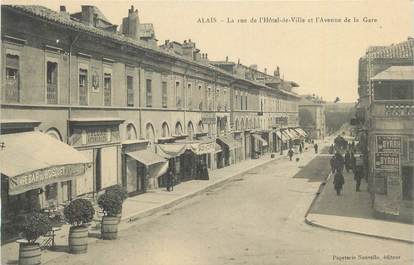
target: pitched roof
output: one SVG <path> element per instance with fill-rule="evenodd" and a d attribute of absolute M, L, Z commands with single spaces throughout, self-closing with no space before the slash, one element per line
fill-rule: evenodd
<path fill-rule="evenodd" d="M 372 80 L 414 80 L 414 66 L 392 66 L 379 73 L 372 78 Z"/>
<path fill-rule="evenodd" d="M 365 57 L 372 58 L 405 58 L 412 59 L 413 57 L 414 38 L 408 38 L 407 40 L 396 44 L 394 44 L 387 46 L 375 46 L 368 48 Z"/>

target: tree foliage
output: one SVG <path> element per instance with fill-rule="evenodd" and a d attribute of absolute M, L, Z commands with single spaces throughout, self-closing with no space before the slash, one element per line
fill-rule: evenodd
<path fill-rule="evenodd" d="M 300 109 L 299 112 L 299 123 L 301 127 L 306 127 L 315 126 L 315 121 L 310 111 L 306 109 Z"/>

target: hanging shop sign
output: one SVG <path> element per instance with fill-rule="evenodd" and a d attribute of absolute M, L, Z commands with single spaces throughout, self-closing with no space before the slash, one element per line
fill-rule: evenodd
<path fill-rule="evenodd" d="M 85 170 L 85 164 L 76 164 L 72 165 L 57 166 L 39 170 L 27 173 L 9 178 L 9 194 L 12 195 L 21 193 L 30 190 L 34 189 L 39 188 L 48 184 L 66 180 L 74 176 L 84 174 Z"/>
<path fill-rule="evenodd" d="M 389 135 L 377 135 L 376 138 L 376 145 L 377 149 L 376 152 L 383 153 L 400 153 L 402 144 L 401 136 Z"/>

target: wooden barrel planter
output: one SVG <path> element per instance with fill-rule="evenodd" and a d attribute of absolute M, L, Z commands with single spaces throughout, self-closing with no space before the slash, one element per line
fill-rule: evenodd
<path fill-rule="evenodd" d="M 114 217 L 110 216 L 103 216 L 102 218 L 101 229 L 101 233 L 102 239 L 107 240 L 113 240 L 117 238 L 118 229 L 119 217 L 117 216 Z"/>
<path fill-rule="evenodd" d="M 87 244 L 88 232 L 88 228 L 86 227 L 70 227 L 68 242 L 69 246 L 69 252 L 73 254 L 82 254 L 87 252 L 88 242 Z"/>
<path fill-rule="evenodd" d="M 40 265 L 41 263 L 41 252 L 39 244 L 20 243 L 19 248 L 19 265 Z"/>

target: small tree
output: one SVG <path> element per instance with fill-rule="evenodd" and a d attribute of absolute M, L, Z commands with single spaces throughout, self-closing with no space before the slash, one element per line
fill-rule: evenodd
<path fill-rule="evenodd" d="M 123 201 L 122 201 L 121 197 L 113 192 L 107 192 L 105 193 L 99 197 L 98 202 L 99 207 L 103 210 L 105 216 L 110 216 L 114 217 L 121 213 L 122 211 L 122 205 Z"/>
<path fill-rule="evenodd" d="M 77 226 L 78 227 L 83 226 L 92 221 L 95 211 L 93 207 L 91 202 L 85 199 L 77 199 L 72 201 L 65 207 L 64 211 L 64 215 L 67 222 L 73 226 Z"/>
<path fill-rule="evenodd" d="M 52 229 L 51 221 L 50 220 L 46 214 L 38 212 L 31 212 L 25 219 L 21 227 L 23 236 L 26 238 L 30 245 L 31 244 L 35 244 L 36 240 L 41 236 L 45 234 Z"/>
<path fill-rule="evenodd" d="M 106 189 L 105 193 L 113 193 L 121 198 L 122 201 L 126 200 L 128 198 L 128 194 L 125 188 L 124 188 L 120 185 L 116 185 L 112 186 L 107 189 Z"/>

